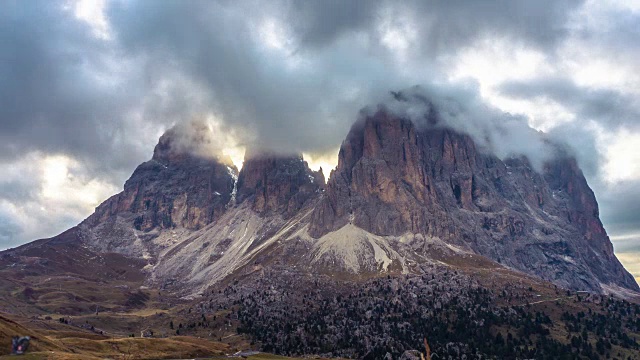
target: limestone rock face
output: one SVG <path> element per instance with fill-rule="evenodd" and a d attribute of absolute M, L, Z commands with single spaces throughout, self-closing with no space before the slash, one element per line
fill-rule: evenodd
<path fill-rule="evenodd" d="M 244 163 L 238 179 L 236 203 L 240 204 L 245 201 L 252 201 L 252 209 L 260 214 L 281 214 L 286 217 L 290 217 L 303 206 L 306 201 L 315 196 L 324 189 L 325 185 L 324 177 L 321 171 L 315 172 L 311 170 L 301 156 L 282 156 L 263 154 L 252 154 L 247 156 Z"/>
<path fill-rule="evenodd" d="M 478 148 L 471 137 L 443 127 L 416 127 L 413 122 L 395 116 L 381 107 L 375 114 L 362 119 L 353 126 L 340 150 L 338 167 L 332 172 L 326 192 L 313 213 L 309 232 L 316 239 L 350 223 L 376 235 L 393 236 L 411 233 L 439 239 L 488 257 L 504 265 L 547 279 L 565 287 L 600 291 L 602 283 L 638 290 L 638 285 L 614 256 L 612 246 L 598 216 L 598 208 L 594 195 L 573 158 L 561 154 L 538 171 L 534 170 L 526 158 L 501 159 Z"/>
<path fill-rule="evenodd" d="M 112 197 L 100 205 L 92 215 L 84 222 L 91 227 L 107 221 L 117 215 L 128 215 L 135 230 L 146 231 L 179 227 L 190 229 L 198 229 L 212 222 L 221 216 L 231 196 L 237 171 L 231 162 L 209 157 L 202 157 L 179 148 L 171 131 L 163 135 L 155 148 L 153 158 L 138 166 L 124 187 L 124 191 Z"/>

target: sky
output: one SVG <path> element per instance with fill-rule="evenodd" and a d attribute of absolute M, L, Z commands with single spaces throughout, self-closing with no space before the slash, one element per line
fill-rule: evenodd
<path fill-rule="evenodd" d="M 390 92 L 419 85 L 450 109 L 465 109 L 455 120 L 466 129 L 514 123 L 501 142 L 506 153 L 521 151 L 531 157 L 542 156 L 534 135 L 522 129 L 522 123 L 570 145 L 599 201 L 601 217 L 622 263 L 640 279 L 640 61 L 640 1 L 499 0 L 413 1 L 266 1 L 4 0 L 0 15 L 0 250 L 59 233 L 87 217 L 99 203 L 119 191 L 137 165 L 149 159 L 160 135 L 173 125 L 206 122 L 215 141 L 211 151 L 230 156 L 239 167 L 246 148 L 301 152 L 312 167 L 322 166 L 326 175 L 336 162 L 338 148 L 361 109 L 384 100 Z"/>

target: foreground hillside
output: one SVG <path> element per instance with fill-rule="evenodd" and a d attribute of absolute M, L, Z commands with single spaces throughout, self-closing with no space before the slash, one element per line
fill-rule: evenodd
<path fill-rule="evenodd" d="M 9 317 L 0 314 L 0 343 L 9 345 L 12 337 L 19 334 L 31 336 L 30 349 L 24 359 L 85 359 L 89 360 L 110 358 L 127 359 L 148 359 L 202 357 L 220 356 L 229 352 L 229 346 L 217 342 L 185 336 L 178 336 L 167 338 L 121 338 L 102 335 L 80 328 L 61 323 L 39 320 Z M 3 346 L 0 351 L 0 358 L 9 354 L 10 350 L 9 346 Z"/>
<path fill-rule="evenodd" d="M 188 319 L 180 333 L 197 334 L 208 328 L 208 319 L 219 315 L 238 323 L 237 333 L 248 335 L 265 351 L 288 355 L 317 354 L 330 357 L 362 358 L 366 359 L 399 358 L 408 351 L 422 348 L 422 340 L 426 337 L 438 358 L 457 359 L 527 359 L 531 358 L 590 359 L 606 358 L 621 359 L 640 359 L 640 304 L 611 297 L 564 290 L 546 282 L 519 276 L 512 271 L 496 268 L 452 268 L 448 266 L 424 267 L 421 275 L 390 275 L 372 279 L 338 278 L 331 276 L 314 276 L 294 270 L 285 270 L 286 266 L 266 269 L 258 276 L 248 276 L 219 290 L 213 290 L 190 311 L 196 315 L 183 314 Z"/>
<path fill-rule="evenodd" d="M 145 359 L 201 357 L 218 358 L 241 351 L 260 351 L 295 357 L 312 355 L 331 358 L 397 359 L 421 349 L 423 338 L 427 338 L 435 359 L 529 359 L 640 359 L 640 304 L 605 296 L 564 290 L 546 282 L 519 276 L 517 272 L 491 267 L 482 269 L 465 267 L 454 269 L 447 266 L 423 267 L 423 274 L 392 274 L 373 278 L 337 277 L 329 275 L 311 275 L 290 268 L 285 264 L 266 263 L 263 270 L 244 275 L 229 283 L 210 290 L 203 297 L 188 301 L 182 300 L 167 310 L 150 301 L 141 308 L 125 311 L 77 312 L 71 315 L 48 312 L 29 318 L 7 315 L 0 317 L 0 342 L 8 344 L 12 335 L 31 335 L 33 359 Z"/>
<path fill-rule="evenodd" d="M 313 273 L 292 256 L 290 243 L 273 243 L 264 254 L 194 299 L 180 299 L 177 293 L 144 285 L 144 274 L 136 262 L 120 255 L 87 253 L 101 264 L 88 273 L 77 256 L 74 262 L 61 255 L 75 252 L 72 247 L 51 244 L 34 246 L 23 261 L 30 261 L 31 266 L 8 264 L 1 270 L 2 311 L 24 316 L 4 316 L 0 342 L 8 344 L 12 335 L 34 336 L 33 351 L 45 358 L 112 358 L 130 348 L 137 358 L 163 358 L 228 353 L 251 349 L 292 356 L 313 354 L 327 357 L 382 358 L 388 353 L 395 359 L 411 349 L 421 349 L 423 336 L 428 338 L 434 352 L 455 360 L 464 354 L 469 358 L 548 358 L 549 354 L 565 354 L 567 359 L 611 358 L 616 359 L 640 359 L 640 307 L 631 292 L 624 294 L 631 302 L 585 292 L 576 293 L 501 266 L 483 257 L 452 252 L 430 253 L 436 264 L 416 266 L 409 274 L 395 271 L 361 273 L 335 272 Z M 184 336 L 212 341 L 214 345 L 198 340 L 185 340 Z M 131 334 L 138 338 L 144 332 L 150 339 L 130 339 Z M 198 341 L 201 347 L 192 347 L 188 341 Z"/>
<path fill-rule="evenodd" d="M 30 351 L 19 359 L 30 360 L 87 360 L 110 359 L 190 359 L 194 358 L 216 360 L 235 358 L 241 358 L 253 360 L 296 360 L 298 359 L 253 351 L 236 351 L 229 345 L 196 337 L 186 336 L 173 336 L 165 338 L 152 338 L 116 337 L 96 334 L 85 329 L 62 323 L 53 323 L 40 320 L 22 318 L 0 314 L 0 342 L 4 344 L 10 343 L 10 338 L 16 334 L 31 334 Z M 3 348 L 0 352 L 0 359 L 16 359 L 9 354 L 9 350 Z"/>

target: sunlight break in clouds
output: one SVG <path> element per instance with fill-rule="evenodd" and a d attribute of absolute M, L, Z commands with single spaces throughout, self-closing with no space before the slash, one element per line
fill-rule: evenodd
<path fill-rule="evenodd" d="M 74 12 L 74 14 L 77 18 L 86 22 L 91 26 L 95 36 L 108 41 L 112 36 L 109 24 L 106 16 L 105 15 L 105 8 L 108 0 L 68 0 L 67 7 Z"/>
<path fill-rule="evenodd" d="M 629 272 L 635 276 L 636 282 L 640 283 L 640 252 L 632 252 L 628 253 L 620 253 L 616 254 L 616 255 L 620 261 Z"/>
<path fill-rule="evenodd" d="M 3 196 L 0 200 L 0 223 L 3 216 L 11 216 L 12 222 L 17 227 L 16 232 L 13 236 L 17 238 L 25 237 L 33 240 L 54 235 L 51 231 L 61 231 L 76 224 L 78 220 L 93 212 L 94 208 L 107 198 L 118 191 L 118 187 L 98 179 L 88 179 L 83 172 L 81 164 L 69 157 L 61 155 L 50 156 L 39 153 L 33 153 L 26 156 L 26 160 L 19 161 L 5 167 L 5 172 L 0 184 L 3 189 L 14 192 L 13 197 Z M 20 183 L 25 176 L 34 183 L 34 188 L 29 189 L 27 198 L 13 198 L 28 189 L 20 188 Z M 13 240 L 6 243 L 0 244 L 0 248 L 4 248 L 17 245 Z"/>
<path fill-rule="evenodd" d="M 601 141 L 603 147 L 606 147 L 606 162 L 604 167 L 604 171 L 608 182 L 613 183 L 624 181 L 629 181 L 640 180 L 640 132 L 633 133 L 626 129 L 621 129 L 615 133 L 610 135 L 604 135 Z"/>

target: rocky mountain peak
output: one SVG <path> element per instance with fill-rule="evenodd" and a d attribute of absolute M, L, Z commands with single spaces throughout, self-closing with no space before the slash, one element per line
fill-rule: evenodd
<path fill-rule="evenodd" d="M 599 219 L 595 198 L 575 160 L 566 156 L 560 156 L 546 164 L 543 172 L 535 171 L 526 157 L 501 158 L 479 150 L 471 137 L 443 126 L 416 126 L 413 121 L 398 116 L 381 106 L 376 112 L 360 119 L 352 128 L 340 149 L 339 162 L 329 181 L 326 192 L 314 211 L 309 232 L 317 238 L 351 224 L 379 236 L 400 236 L 404 234 L 420 234 L 425 238 L 435 238 L 484 256 L 509 267 L 533 274 L 566 287 L 601 291 L 601 286 L 615 285 L 635 290 L 639 287 L 614 256 L 611 244 Z"/>
<path fill-rule="evenodd" d="M 233 166 L 231 159 L 227 156 L 223 156 L 214 138 L 215 135 L 206 123 L 194 121 L 186 124 L 179 124 L 169 129 L 161 136 L 157 145 L 155 146 L 152 159 L 164 164 L 188 161 L 202 161 L 206 162 L 212 160 L 227 165 Z"/>
<path fill-rule="evenodd" d="M 289 217 L 297 211 L 311 198 L 319 194 L 325 187 L 324 177 L 321 171 L 312 171 L 300 155 L 281 155 L 270 153 L 253 153 L 248 151 L 238 178 L 236 202 L 251 201 L 253 209 L 260 214 L 279 213 Z"/>
<path fill-rule="evenodd" d="M 124 230 L 129 226 L 138 231 L 148 232 L 155 230 L 182 227 L 189 229 L 198 229 L 212 222 L 221 216 L 231 198 L 238 171 L 229 159 L 219 159 L 206 151 L 211 139 L 209 129 L 198 123 L 192 123 L 187 128 L 175 127 L 163 134 L 155 148 L 152 159 L 139 165 L 124 185 L 124 191 L 112 197 L 100 205 L 96 210 L 84 223 L 91 227 L 113 231 L 113 226 L 121 226 Z M 109 238 L 109 234 L 102 234 L 104 238 Z"/>

